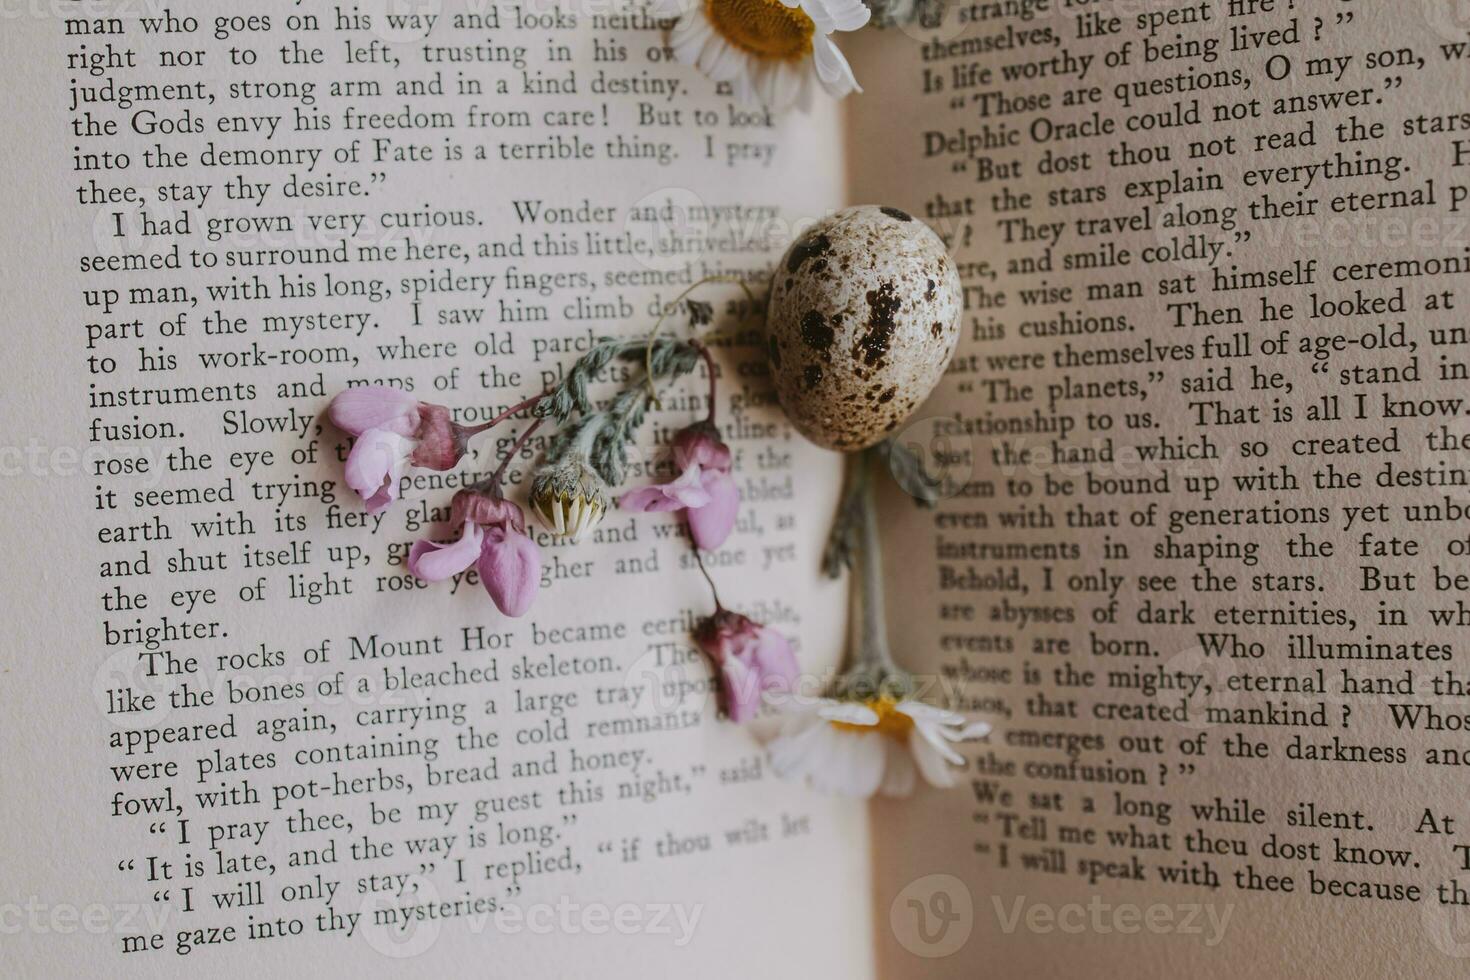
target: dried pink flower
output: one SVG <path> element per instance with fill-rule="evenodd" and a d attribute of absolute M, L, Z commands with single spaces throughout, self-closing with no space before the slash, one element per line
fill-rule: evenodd
<path fill-rule="evenodd" d="M 759 712 L 764 692 L 774 690 L 791 690 L 797 679 L 799 667 L 789 641 L 780 633 L 741 614 L 721 608 L 697 624 L 694 633 L 695 644 L 720 668 L 724 707 L 730 719 L 738 723 L 748 721 Z"/>
<path fill-rule="evenodd" d="M 655 512 L 684 511 L 696 546 L 704 550 L 715 550 L 723 544 L 733 529 L 739 512 L 739 491 L 730 472 L 732 457 L 729 448 L 721 441 L 714 425 L 706 421 L 689 426 L 677 433 L 672 441 L 673 459 L 681 474 L 671 482 L 639 488 L 624 494 L 618 503 L 623 509 L 636 512 Z"/>
<path fill-rule="evenodd" d="M 381 384 L 349 388 L 333 398 L 328 413 L 334 424 L 356 438 L 345 467 L 345 482 L 364 499 L 368 513 L 376 513 L 387 507 L 397 496 L 398 483 L 412 465 L 441 471 L 453 468 L 465 452 L 465 436 L 444 406 L 420 402 L 405 392 Z"/>
<path fill-rule="evenodd" d="M 451 506 L 451 525 L 461 527 L 460 538 L 445 545 L 428 539 L 417 541 L 410 550 L 407 567 L 419 578 L 432 582 L 447 579 L 476 564 L 484 588 L 502 613 L 512 617 L 519 617 L 529 610 L 539 590 L 541 562 L 539 546 L 527 535 L 524 514 L 520 507 L 496 494 L 464 489 L 456 495 Z"/>

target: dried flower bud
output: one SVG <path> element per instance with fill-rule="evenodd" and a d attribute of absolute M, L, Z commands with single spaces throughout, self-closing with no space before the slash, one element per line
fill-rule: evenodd
<path fill-rule="evenodd" d="M 718 428 L 708 421 L 700 421 L 681 430 L 673 437 L 671 445 L 675 466 L 682 471 L 696 463 L 704 470 L 730 471 L 733 457 L 728 446 L 722 442 Z"/>
<path fill-rule="evenodd" d="M 610 506 L 609 492 L 605 482 L 582 457 L 569 453 L 563 460 L 541 469 L 532 480 L 530 502 L 533 510 L 549 531 L 577 542 L 586 531 L 600 522 Z"/>
<path fill-rule="evenodd" d="M 465 452 L 464 431 L 453 422 L 448 408 L 418 401 L 403 391 L 383 385 L 352 387 L 335 396 L 327 412 L 336 426 L 356 438 L 344 470 L 345 482 L 363 497 L 369 514 L 381 511 L 397 496 L 398 484 L 412 465 L 437 470 L 453 469 Z"/>
<path fill-rule="evenodd" d="M 525 517 L 521 507 L 497 493 L 493 494 L 467 489 L 458 492 L 452 500 L 450 524 L 457 525 L 469 520 L 486 528 L 503 525 L 522 534 L 525 530 Z"/>
<path fill-rule="evenodd" d="M 788 640 L 778 632 L 737 613 L 722 608 L 697 624 L 694 634 L 695 643 L 720 668 L 724 709 L 731 720 L 740 723 L 752 718 L 759 712 L 764 692 L 771 690 L 790 690 L 797 679 L 799 667 Z"/>
<path fill-rule="evenodd" d="M 456 466 L 466 451 L 465 441 L 461 427 L 453 422 L 450 410 L 443 406 L 422 402 L 417 405 L 419 422 L 415 436 L 419 441 L 411 460 L 413 465 L 433 470 L 446 471 Z"/>
<path fill-rule="evenodd" d="M 541 559 L 539 547 L 525 533 L 525 519 L 521 508 L 493 491 L 464 490 L 455 495 L 451 508 L 451 526 L 462 528 L 460 538 L 447 545 L 425 538 L 413 544 L 408 559 L 409 570 L 424 581 L 439 581 L 455 576 L 475 564 L 485 589 L 502 613 L 514 617 L 522 616 L 531 606 L 539 590 Z"/>

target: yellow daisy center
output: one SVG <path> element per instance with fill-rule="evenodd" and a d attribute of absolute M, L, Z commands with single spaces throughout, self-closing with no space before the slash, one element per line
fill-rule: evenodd
<path fill-rule="evenodd" d="M 780 0 L 706 0 L 706 15 L 712 26 L 727 42 L 754 56 L 782 60 L 797 59 L 811 54 L 815 24 L 802 9 L 786 7 Z"/>
<path fill-rule="evenodd" d="M 871 733 L 875 731 L 901 740 L 906 739 L 914 724 L 913 719 L 907 714 L 897 710 L 898 700 L 888 696 L 865 700 L 860 703 L 871 709 L 879 718 L 875 725 L 860 724 L 840 721 L 832 721 L 829 723 L 839 730 L 860 733 Z"/>

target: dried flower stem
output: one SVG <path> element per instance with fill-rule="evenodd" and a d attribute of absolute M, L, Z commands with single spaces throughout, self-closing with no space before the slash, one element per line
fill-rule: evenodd
<path fill-rule="evenodd" d="M 489 490 L 492 496 L 499 498 L 503 496 L 502 483 L 503 478 L 511 462 L 519 451 L 528 441 L 542 423 L 543 419 L 535 419 L 517 439 L 507 451 L 497 468 L 487 480 L 483 481 L 485 489 Z"/>
<path fill-rule="evenodd" d="M 715 425 L 717 398 L 717 387 L 716 366 L 712 353 L 709 348 L 698 340 L 690 341 L 690 346 L 697 351 L 704 360 L 709 383 L 709 390 L 708 394 L 709 408 L 706 421 L 711 425 Z"/>
<path fill-rule="evenodd" d="M 654 406 L 661 408 L 661 403 L 655 382 L 656 376 L 653 367 L 653 347 L 661 332 L 663 324 L 672 310 L 677 309 L 679 304 L 697 289 L 707 284 L 720 282 L 737 284 L 744 293 L 753 311 L 759 308 L 760 304 L 744 279 L 738 276 L 726 274 L 707 276 L 692 284 L 675 297 L 661 312 L 648 338 L 649 348 L 645 358 L 646 382 Z M 713 384 L 713 362 L 708 352 L 704 350 L 704 355 L 709 365 Z"/>
<path fill-rule="evenodd" d="M 876 483 L 866 472 L 874 463 L 877 454 L 867 451 L 858 459 L 858 467 L 864 472 L 859 492 L 861 501 L 861 534 L 857 548 L 858 568 L 857 582 L 861 607 L 854 657 L 857 664 L 891 669 L 896 667 L 889 647 L 883 582 L 882 557 L 876 505 Z"/>
<path fill-rule="evenodd" d="M 699 547 L 691 542 L 691 549 L 695 557 L 698 568 L 709 586 L 716 609 L 716 614 L 726 610 L 720 599 L 716 585 L 705 565 Z"/>
<path fill-rule="evenodd" d="M 839 503 L 822 557 L 822 571 L 830 578 L 839 578 L 844 570 L 853 568 L 853 554 L 858 548 L 857 529 L 862 520 L 862 496 L 864 485 L 870 478 L 863 454 L 846 457 L 844 480 Z"/>
<path fill-rule="evenodd" d="M 461 433 L 463 437 L 468 438 L 489 430 L 503 421 L 527 409 L 534 407 L 542 398 L 546 397 L 547 392 L 542 392 L 507 409 L 492 419 L 480 425 L 462 428 Z"/>

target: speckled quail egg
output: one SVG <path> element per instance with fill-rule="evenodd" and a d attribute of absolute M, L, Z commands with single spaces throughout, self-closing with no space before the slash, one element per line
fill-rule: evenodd
<path fill-rule="evenodd" d="M 893 207 L 860 206 L 844 209 L 816 223 L 791 245 L 774 272 L 767 316 L 768 356 L 779 399 L 798 431 L 823 447 L 849 452 L 868 447 L 892 433 L 926 400 L 948 365 L 958 339 L 962 295 L 958 272 L 940 238 L 924 223 Z"/>

